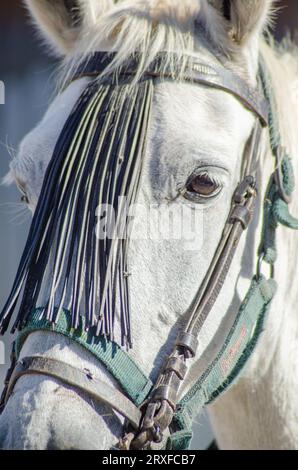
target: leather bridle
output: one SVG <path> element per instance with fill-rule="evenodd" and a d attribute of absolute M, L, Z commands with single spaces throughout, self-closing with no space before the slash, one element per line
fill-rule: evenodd
<path fill-rule="evenodd" d="M 18 379 L 26 374 L 39 374 L 53 377 L 105 403 L 123 415 L 127 421 L 127 432 L 118 446 L 122 449 L 142 449 L 148 447 L 152 442 L 161 443 L 165 434 L 172 431 L 172 421 L 178 401 L 179 392 L 187 374 L 189 360 L 196 357 L 199 334 L 215 303 L 223 286 L 239 244 L 240 239 L 252 219 L 257 192 L 256 181 L 256 171 L 260 153 L 263 130 L 268 124 L 268 104 L 261 90 L 253 89 L 239 76 L 223 67 L 200 63 L 192 57 L 180 80 L 225 91 L 240 101 L 256 118 L 252 133 L 246 146 L 240 183 L 233 194 L 230 212 L 224 228 L 222 236 L 206 275 L 189 308 L 180 319 L 180 332 L 170 355 L 166 360 L 150 395 L 139 409 L 123 393 L 107 385 L 87 371 L 81 371 L 63 362 L 42 357 L 29 357 L 13 363 L 7 378 L 2 401 L 3 408 L 11 394 Z M 83 77 L 99 77 L 113 61 L 113 55 L 106 53 L 95 53 L 79 67 L 73 80 Z M 151 78 L 173 80 L 177 78 L 171 69 L 161 67 L 164 58 L 161 53 L 156 61 L 151 65 L 143 76 L 142 81 Z M 138 59 L 134 59 L 119 71 L 117 79 L 123 78 L 128 80 L 136 74 Z M 112 78 L 107 75 L 105 79 Z"/>

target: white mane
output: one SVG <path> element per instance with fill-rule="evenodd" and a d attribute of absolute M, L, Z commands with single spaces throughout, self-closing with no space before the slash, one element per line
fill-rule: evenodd
<path fill-rule="evenodd" d="M 125 63 L 127 59 L 138 53 L 140 58 L 138 70 L 135 80 L 136 82 L 160 52 L 165 51 L 175 51 L 176 56 L 169 55 L 167 61 L 163 66 L 170 66 L 173 70 L 177 60 L 182 74 L 186 63 L 186 54 L 193 54 L 196 48 L 195 33 L 196 26 L 202 19 L 204 8 L 198 1 L 188 0 L 183 2 L 169 1 L 155 2 L 143 0 L 126 0 L 115 4 L 102 14 L 94 17 L 92 21 L 88 22 L 88 28 L 83 30 L 82 36 L 73 55 L 67 56 L 63 69 L 66 73 L 66 78 L 70 76 L 77 66 L 91 53 L 97 50 L 108 50 L 116 53 L 115 59 L 108 69 L 107 74 L 115 71 Z"/>
<path fill-rule="evenodd" d="M 116 54 L 113 62 L 105 73 L 110 73 L 116 71 L 131 57 L 137 53 L 140 59 L 139 66 L 135 79 L 135 83 L 159 53 L 165 51 L 175 51 L 175 59 L 170 53 L 164 65 L 174 70 L 177 61 L 182 75 L 186 64 L 186 55 L 197 54 L 208 37 L 208 47 L 204 48 L 204 54 L 209 52 L 211 57 L 217 56 L 227 66 L 232 55 L 236 58 L 235 63 L 229 65 L 235 68 L 247 78 L 244 64 L 244 58 L 239 57 L 239 45 L 241 41 L 230 41 L 231 35 L 241 34 L 229 30 L 230 26 L 222 17 L 221 12 L 211 6 L 217 2 L 204 0 L 149 0 L 122 0 L 115 2 L 101 2 L 101 8 L 94 6 L 95 2 L 89 2 L 90 9 L 89 14 L 84 13 L 85 20 L 83 24 L 80 36 L 72 53 L 67 55 L 62 69 L 64 78 L 69 78 L 81 62 L 93 52 L 97 50 L 108 50 Z M 241 9 L 241 21 L 236 20 L 238 26 L 242 24 L 245 8 Z M 268 24 L 273 15 L 269 15 Z"/>

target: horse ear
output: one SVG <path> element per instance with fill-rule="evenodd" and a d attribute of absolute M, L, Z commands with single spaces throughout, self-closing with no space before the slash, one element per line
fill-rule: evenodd
<path fill-rule="evenodd" d="M 209 4 L 224 16 L 229 32 L 230 39 L 235 43 L 239 45 L 245 45 L 247 41 L 253 38 L 257 35 L 261 34 L 270 21 L 274 8 L 275 0 L 209 0 Z"/>
<path fill-rule="evenodd" d="M 65 55 L 73 50 L 82 33 L 84 27 L 92 26 L 101 13 L 108 9 L 114 3 L 113 0 L 25 0 L 27 6 L 43 35 L 53 48 L 57 52 L 61 55 Z"/>

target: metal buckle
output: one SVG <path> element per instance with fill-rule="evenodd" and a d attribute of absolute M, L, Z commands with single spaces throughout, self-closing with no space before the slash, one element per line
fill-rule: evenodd
<path fill-rule="evenodd" d="M 191 357 L 195 357 L 198 346 L 198 340 L 196 336 L 195 336 L 191 333 L 183 331 L 178 337 L 176 342 L 176 346 L 180 346 L 186 350 L 190 353 Z"/>
<path fill-rule="evenodd" d="M 247 175 L 239 184 L 234 194 L 233 201 L 238 204 L 243 204 L 245 198 L 248 197 L 252 196 L 256 194 L 256 181 L 254 177 L 250 175 Z"/>
<path fill-rule="evenodd" d="M 133 434 L 136 436 L 131 440 L 131 436 L 127 433 L 122 443 L 122 447 L 128 446 L 133 450 L 142 449 L 153 444 L 160 444 L 164 439 L 165 433 L 170 427 L 174 416 L 177 400 L 179 388 L 185 376 L 187 368 L 183 361 L 182 353 L 171 355 L 151 394 L 151 397 L 145 401 L 141 408 L 143 415 L 139 430 Z M 192 335 L 184 333 L 180 338 L 185 340 L 182 346 L 186 348 L 193 346 L 190 340 L 190 346 L 188 340 L 193 338 Z"/>
<path fill-rule="evenodd" d="M 257 194 L 256 181 L 254 177 L 250 175 L 248 175 L 240 182 L 234 194 L 233 199 L 234 204 L 231 211 L 229 219 L 230 223 L 239 222 L 242 224 L 243 230 L 247 229 L 252 217 L 254 200 Z"/>
<path fill-rule="evenodd" d="M 139 432 L 127 433 L 124 438 L 120 442 L 120 449 L 125 450 L 140 450 L 149 449 L 151 444 L 154 443 L 158 444 L 162 442 L 163 438 L 163 433 L 159 425 L 156 421 L 160 413 L 164 414 L 164 408 L 161 402 L 155 401 L 157 402 L 149 402 L 146 406 L 145 414 L 140 427 Z"/>
<path fill-rule="evenodd" d="M 287 194 L 285 190 L 283 181 L 282 164 L 284 158 L 285 152 L 286 154 L 285 148 L 280 145 L 279 145 L 277 149 L 276 155 L 277 161 L 277 167 L 274 173 L 274 180 L 278 188 L 279 194 L 282 200 L 288 204 L 290 204 L 292 200 L 292 197 Z"/>

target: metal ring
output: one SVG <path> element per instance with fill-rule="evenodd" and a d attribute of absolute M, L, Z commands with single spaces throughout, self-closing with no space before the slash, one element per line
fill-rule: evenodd
<path fill-rule="evenodd" d="M 159 426 L 154 426 L 154 427 L 151 431 L 154 443 L 160 444 L 163 440 L 163 434 Z"/>
<path fill-rule="evenodd" d="M 273 279 L 274 279 L 275 275 L 275 270 L 274 263 L 269 263 L 268 263 L 264 260 L 265 254 L 266 253 L 262 253 L 259 257 L 258 259 L 257 266 L 257 279 L 260 279 L 262 275 L 262 266 L 265 261 L 267 265 L 269 264 L 270 268 L 270 278 Z"/>

